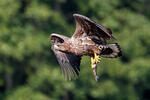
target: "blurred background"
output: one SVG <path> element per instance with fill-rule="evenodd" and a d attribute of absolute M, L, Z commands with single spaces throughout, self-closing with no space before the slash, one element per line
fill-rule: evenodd
<path fill-rule="evenodd" d="M 0 100 L 150 100 L 150 0 L 0 0 Z M 98 65 L 98 73 L 100 77 L 99 83 L 95 81 L 92 70 L 90 66 L 90 57 L 83 57 L 81 65 L 80 77 L 74 81 L 65 81 L 64 77 L 61 75 L 59 65 L 53 53 L 50 49 L 50 42 L 49 35 L 52 33 L 57 33 L 71 37 L 75 29 L 75 22 L 73 17 L 73 13 L 78 13 L 86 16 L 103 25 L 112 29 L 114 35 L 118 40 L 109 42 L 118 42 L 121 46 L 124 55 L 121 58 L 111 59 L 102 58 L 102 62 Z"/>

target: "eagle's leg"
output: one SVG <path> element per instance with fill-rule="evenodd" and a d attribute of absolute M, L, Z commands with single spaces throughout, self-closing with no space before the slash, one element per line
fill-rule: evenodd
<path fill-rule="evenodd" d="M 100 61 L 100 56 L 95 53 L 94 52 L 94 57 L 95 58 L 91 57 L 91 67 L 92 67 L 95 78 L 96 81 L 98 81 L 99 77 L 97 75 L 97 66 Z"/>

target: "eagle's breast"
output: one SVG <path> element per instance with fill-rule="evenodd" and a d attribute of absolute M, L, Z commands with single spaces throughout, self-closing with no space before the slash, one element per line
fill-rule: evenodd
<path fill-rule="evenodd" d="M 92 50 L 95 45 L 96 45 L 91 39 L 87 37 L 82 37 L 84 38 L 72 39 L 71 38 L 70 44 L 71 42 L 70 49 L 71 47 L 70 51 L 75 53 L 77 55 L 89 55 L 93 54 L 93 50 Z"/>

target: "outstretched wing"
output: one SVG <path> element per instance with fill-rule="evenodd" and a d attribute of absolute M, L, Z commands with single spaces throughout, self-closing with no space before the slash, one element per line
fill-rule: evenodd
<path fill-rule="evenodd" d="M 80 56 L 73 54 L 68 54 L 54 49 L 53 46 L 55 43 L 61 43 L 66 42 L 64 41 L 70 39 L 61 35 L 55 34 L 51 34 L 52 48 L 53 51 L 58 61 L 58 62 L 60 65 L 61 70 L 64 75 L 65 75 L 65 79 L 67 79 L 71 80 L 72 76 L 74 80 L 75 79 L 78 77 L 80 69 L 79 66 L 80 66 L 81 56 Z"/>
<path fill-rule="evenodd" d="M 74 35 L 73 34 L 72 38 L 78 38 L 84 36 L 88 36 L 93 38 L 97 40 L 101 40 L 103 39 L 108 40 L 113 38 L 112 33 L 112 31 L 110 29 L 103 26 L 93 21 L 87 17 L 77 14 L 72 15 L 74 16 L 76 24 L 76 29 Z"/>
<path fill-rule="evenodd" d="M 58 51 L 53 50 L 55 55 L 56 55 L 59 65 L 60 63 L 61 70 L 65 77 L 65 79 L 67 79 L 71 80 L 71 78 L 72 76 L 74 80 L 75 79 L 77 78 L 79 74 L 80 68 L 79 69 L 81 57 L 79 56 L 74 55 L 72 54 L 68 54 Z"/>

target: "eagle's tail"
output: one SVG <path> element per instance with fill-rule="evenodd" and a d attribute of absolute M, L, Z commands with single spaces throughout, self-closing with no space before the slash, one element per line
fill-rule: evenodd
<path fill-rule="evenodd" d="M 113 58 L 120 57 L 122 54 L 120 47 L 117 43 L 111 43 L 113 44 L 102 45 L 100 46 L 102 50 L 100 55 L 107 58 Z"/>

